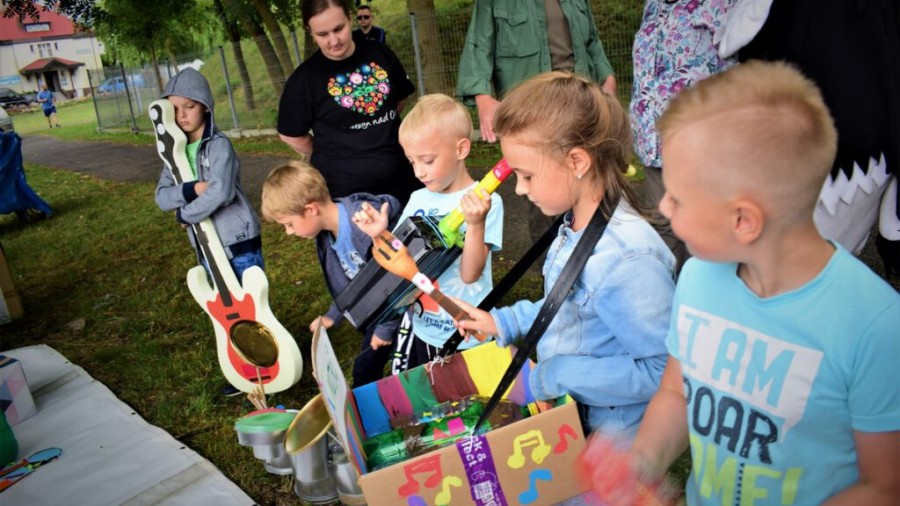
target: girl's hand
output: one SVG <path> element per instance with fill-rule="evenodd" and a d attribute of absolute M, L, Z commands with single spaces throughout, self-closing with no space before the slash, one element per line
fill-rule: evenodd
<path fill-rule="evenodd" d="M 377 350 L 382 347 L 386 346 L 390 346 L 393 342 L 383 340 L 377 336 L 378 335 L 373 334 L 370 341 L 370 346 L 373 350 Z"/>
<path fill-rule="evenodd" d="M 194 189 L 195 193 L 199 196 L 203 194 L 207 189 L 209 184 L 205 181 L 200 181 L 195 184 Z"/>
<path fill-rule="evenodd" d="M 491 208 L 491 198 L 489 194 L 482 189 L 477 188 L 464 194 L 461 200 L 460 205 L 466 223 L 468 227 L 479 225 L 484 223 L 487 215 Z"/>
<path fill-rule="evenodd" d="M 360 230 L 373 239 L 387 229 L 389 202 L 382 203 L 381 209 L 377 211 L 367 203 L 363 202 L 359 211 L 352 216 L 352 220 Z"/>
<path fill-rule="evenodd" d="M 328 317 L 323 315 L 323 316 L 318 317 L 309 324 L 309 329 L 311 333 L 315 333 L 317 327 L 320 322 L 325 329 L 330 329 L 334 323 L 332 319 Z"/>
<path fill-rule="evenodd" d="M 485 336 L 496 336 L 498 333 L 493 317 L 487 312 L 479 309 L 457 298 L 447 296 L 469 315 L 471 319 L 467 320 L 456 321 L 455 326 L 460 333 L 468 340 L 470 334 L 481 334 Z"/>

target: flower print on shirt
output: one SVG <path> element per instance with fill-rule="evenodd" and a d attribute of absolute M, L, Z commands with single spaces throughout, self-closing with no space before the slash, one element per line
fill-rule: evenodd
<path fill-rule="evenodd" d="M 352 72 L 339 74 L 329 79 L 327 86 L 329 95 L 342 107 L 364 115 L 373 116 L 378 112 L 385 103 L 390 93 L 390 81 L 387 71 L 373 61 L 361 66 Z"/>
<path fill-rule="evenodd" d="M 732 58 L 724 60 L 719 58 L 714 40 L 715 34 L 723 23 L 728 10 L 735 4 L 736 0 L 691 0 L 686 2 L 670 3 L 663 0 L 646 0 L 642 24 L 635 38 L 633 48 L 633 90 L 630 111 L 635 153 L 644 165 L 658 167 L 662 166 L 656 121 L 668 106 L 669 101 L 683 89 L 709 76 L 725 70 L 737 62 Z"/>

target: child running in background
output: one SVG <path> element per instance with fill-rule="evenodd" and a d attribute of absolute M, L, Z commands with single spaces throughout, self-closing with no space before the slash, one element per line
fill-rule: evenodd
<path fill-rule="evenodd" d="M 416 176 L 426 187 L 412 193 L 399 221 L 411 216 L 442 216 L 461 206 L 465 219 L 465 241 L 461 256 L 434 283 L 444 294 L 475 303 L 480 302 L 492 289 L 491 251 L 500 250 L 502 240 L 503 206 L 499 195 L 476 195 L 472 188 L 476 183 L 469 173 L 465 162 L 471 147 L 472 120 L 462 104 L 447 95 L 431 94 L 420 98 L 401 124 L 399 132 L 399 140 Z M 411 317 L 412 337 L 405 340 L 406 346 L 398 340 L 397 354 L 400 365 L 394 373 L 426 363 L 435 358 L 446 341 L 455 331 L 453 319 L 428 296 L 422 295 L 401 323 L 402 334 Z M 387 214 L 365 205 L 363 210 L 354 216 L 354 222 L 373 238 L 387 228 Z M 460 349 L 469 348 L 479 343 L 475 339 L 460 344 Z"/>
<path fill-rule="evenodd" d="M 638 477 L 651 483 L 661 479 L 670 465 L 690 446 L 693 464 L 686 491 L 688 504 L 825 505 L 900 505 L 900 383 L 895 376 L 900 347 L 900 295 L 838 243 L 821 238 L 812 218 L 817 199 L 836 152 L 836 129 L 817 87 L 789 65 L 748 62 L 680 92 L 660 120 L 666 193 L 659 207 L 694 257 L 685 264 L 678 281 L 667 343 L 670 355 L 659 392 L 654 396 L 630 453 L 621 454 L 605 440 L 593 441 L 587 454 L 594 486 L 610 505 L 633 505 Z"/>
<path fill-rule="evenodd" d="M 339 295 L 371 257 L 372 239 L 351 223 L 351 218 L 364 204 L 377 209 L 384 209 L 392 226 L 400 212 L 400 203 L 393 196 L 358 193 L 332 200 L 322 173 L 304 162 L 292 161 L 270 172 L 262 186 L 262 212 L 264 219 L 276 222 L 284 227 L 285 233 L 308 239 L 315 239 L 318 257 L 328 289 L 333 298 Z M 376 381 L 384 377 L 384 368 L 390 357 L 392 341 L 397 331 L 398 320 L 363 329 L 362 350 L 355 360 L 352 373 L 354 388 Z M 343 321 L 342 312 L 332 303 L 326 314 L 317 318 L 308 327 L 313 333 L 319 322 L 327 329 Z"/>
<path fill-rule="evenodd" d="M 603 93 L 598 85 L 568 72 L 550 72 L 534 77 L 513 90 L 503 100 L 495 115 L 495 127 L 504 157 L 517 176 L 516 193 L 527 197 L 547 215 L 566 214 L 564 223 L 549 250 L 543 268 L 545 297 L 552 289 L 596 209 L 600 208 L 609 219 L 609 224 L 537 346 L 538 361 L 528 380 L 534 396 L 543 401 L 569 394 L 578 402 L 586 430 L 601 429 L 629 440 L 636 431 L 650 397 L 656 392 L 666 359 L 664 339 L 668 325 L 674 282 L 674 256 L 635 205 L 638 201 L 624 176 L 629 163 L 631 141 L 628 119 L 616 98 Z M 529 331 L 545 299 L 535 301 L 523 300 L 488 313 L 460 303 L 474 320 L 456 322 L 461 331 L 474 331 L 496 336 L 500 346 L 510 345 Z"/>

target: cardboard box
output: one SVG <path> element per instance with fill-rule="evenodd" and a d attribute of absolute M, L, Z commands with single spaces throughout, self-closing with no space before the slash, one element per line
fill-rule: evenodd
<path fill-rule="evenodd" d="M 0 246 L 0 293 L 0 324 L 6 323 L 14 319 L 23 317 L 23 307 L 14 286 L 11 274 L 7 265 L 6 258 L 1 245 Z"/>
<path fill-rule="evenodd" d="M 460 439 L 456 443 L 384 468 L 368 472 L 362 444 L 366 437 L 365 429 L 373 423 L 367 420 L 368 413 L 359 411 L 356 398 L 365 387 L 350 391 L 325 330 L 319 328 L 312 342 L 314 374 L 323 394 L 337 434 L 360 474 L 360 484 L 369 506 L 392 505 L 549 505 L 582 493 L 584 489 L 574 477 L 577 457 L 586 443 L 574 401 L 567 397 L 556 407 L 479 436 Z M 481 364 L 479 378 L 472 380 L 479 395 L 490 396 L 510 361 L 513 351 L 498 347 L 491 342 L 453 356 L 451 360 L 464 360 L 467 365 Z M 523 371 L 513 386 L 505 394 L 511 398 L 514 392 L 527 392 L 527 371 Z"/>
<path fill-rule="evenodd" d="M 0 409 L 4 413 L 9 424 L 13 426 L 36 414 L 37 410 L 25 377 L 21 362 L 11 357 L 0 355 Z"/>

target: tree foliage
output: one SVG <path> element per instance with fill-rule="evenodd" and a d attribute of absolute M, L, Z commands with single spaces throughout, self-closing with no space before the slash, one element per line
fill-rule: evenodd
<path fill-rule="evenodd" d="M 102 7 L 96 7 L 94 14 L 94 28 L 99 37 L 104 41 L 115 60 L 134 63 L 149 60 L 155 60 L 158 55 L 189 52 L 208 49 L 221 38 L 221 28 L 210 3 L 204 0 L 157 0 L 150 2 L 143 0 L 104 0 Z"/>
<path fill-rule="evenodd" d="M 92 24 L 95 5 L 95 0 L 45 0 L 42 4 L 31 0 L 1 0 L 0 8 L 4 17 L 11 18 L 15 17 L 21 21 L 27 18 L 39 20 L 42 12 L 54 11 L 67 16 L 81 24 L 90 26 Z"/>

